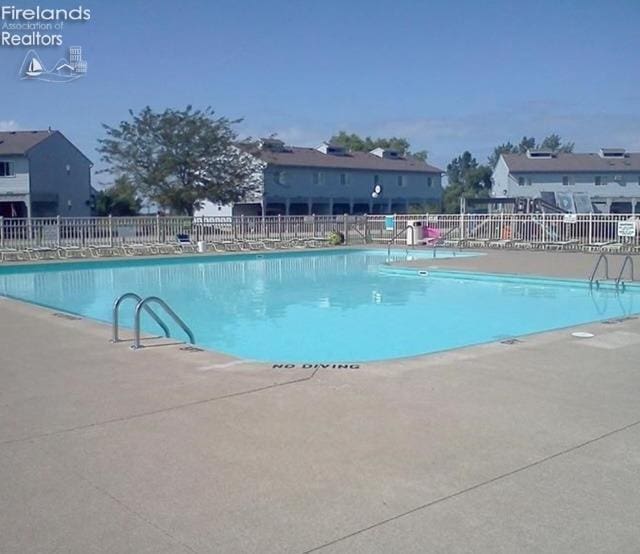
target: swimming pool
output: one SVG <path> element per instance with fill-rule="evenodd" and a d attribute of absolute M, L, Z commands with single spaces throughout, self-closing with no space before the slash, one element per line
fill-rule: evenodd
<path fill-rule="evenodd" d="M 412 356 L 632 314 L 638 311 L 640 287 L 630 287 L 621 295 L 609 288 L 591 291 L 585 282 L 498 276 L 429 270 L 426 275 L 385 265 L 386 250 L 333 250 L 156 259 L 134 259 L 0 267 L 0 294 L 110 323 L 113 300 L 129 290 L 142 296 L 155 295 L 164 299 L 193 330 L 198 346 L 247 359 L 284 363 L 360 362 Z M 121 321 L 124 326 L 132 326 L 133 303 L 123 305 Z M 154 322 L 143 317 L 143 329 L 151 334 L 159 332 Z M 411 257 L 431 257 L 433 253 L 408 250 Z M 405 259 L 404 249 L 393 252 L 394 260 Z M 452 256 L 454 252 L 438 250 L 438 257 Z M 172 328 L 172 336 L 184 337 L 178 329 Z M 467 252 L 455 255 L 475 255 Z"/>

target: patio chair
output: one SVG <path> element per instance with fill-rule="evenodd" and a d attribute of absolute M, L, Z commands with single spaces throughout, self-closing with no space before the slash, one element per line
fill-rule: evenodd
<path fill-rule="evenodd" d="M 544 248 L 551 250 L 569 250 L 576 249 L 579 244 L 579 240 L 567 240 L 563 241 L 554 241 L 546 243 L 542 243 Z"/>
<path fill-rule="evenodd" d="M 478 247 L 482 248 L 487 247 L 488 243 L 493 239 L 472 238 L 470 238 L 466 240 L 468 240 L 468 244 L 472 247 Z"/>
<path fill-rule="evenodd" d="M 582 250 L 589 252 L 597 252 L 602 251 L 603 248 L 611 245 L 616 244 L 616 241 L 611 240 L 609 241 L 599 241 L 593 242 L 583 245 Z"/>
<path fill-rule="evenodd" d="M 457 239 L 450 238 L 446 239 L 442 239 L 442 245 L 449 248 L 463 248 L 467 246 L 468 240 L 469 239 Z"/>
<path fill-rule="evenodd" d="M 89 253 L 88 249 L 80 246 L 72 245 L 67 245 L 65 246 L 61 245 L 57 247 L 57 257 L 60 259 L 83 258 L 86 258 Z"/>
<path fill-rule="evenodd" d="M 52 259 L 57 257 L 57 249 L 52 247 L 30 247 L 25 250 L 27 255 L 28 259 L 33 261 L 40 260 Z"/>
<path fill-rule="evenodd" d="M 223 243 L 219 241 L 211 241 L 211 240 L 206 242 L 207 248 L 211 249 L 215 252 L 220 253 L 228 252 Z"/>
<path fill-rule="evenodd" d="M 190 236 L 184 233 L 176 234 L 176 243 L 172 245 L 175 253 L 195 253 L 197 250 L 197 245 L 192 242 Z"/>
<path fill-rule="evenodd" d="M 113 252 L 114 250 L 112 246 L 108 245 L 94 244 L 96 245 L 88 245 L 88 250 L 91 257 L 108 257 L 113 256 Z"/>
<path fill-rule="evenodd" d="M 7 261 L 21 261 L 21 253 L 18 249 L 12 248 L 2 248 L 0 251 L 0 261 L 4 262 Z"/>
<path fill-rule="evenodd" d="M 506 248 L 512 245 L 514 241 L 511 239 L 499 239 L 497 240 L 492 240 L 487 243 L 488 248 Z"/>

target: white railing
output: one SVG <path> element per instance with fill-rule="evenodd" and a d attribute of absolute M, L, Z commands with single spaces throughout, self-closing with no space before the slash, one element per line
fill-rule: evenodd
<path fill-rule="evenodd" d="M 18 249 L 131 245 L 136 244 L 175 244 L 178 235 L 188 235 L 191 241 L 206 241 L 281 240 L 325 237 L 332 231 L 339 231 L 345 235 L 347 243 L 374 243 L 387 244 L 400 228 L 405 228 L 411 220 L 418 220 L 435 236 L 448 240 L 477 246 L 492 241 L 514 242 L 513 244 L 538 246 L 548 244 L 570 243 L 577 246 L 595 245 L 608 242 L 640 247 L 640 220 L 626 214 L 584 214 L 576 215 L 554 214 L 403 214 L 390 217 L 383 215 L 353 216 L 288 216 L 186 217 L 161 216 L 60 218 L 0 218 L 0 249 Z M 634 237 L 618 237 L 618 223 L 636 221 L 636 232 Z M 395 237 L 395 243 L 406 241 L 405 236 Z"/>

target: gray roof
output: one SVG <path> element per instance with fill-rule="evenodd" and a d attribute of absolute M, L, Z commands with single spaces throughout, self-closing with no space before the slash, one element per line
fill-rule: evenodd
<path fill-rule="evenodd" d="M 51 136 L 55 131 L 8 131 L 0 132 L 0 155 L 22 155 L 26 154 L 28 150 Z"/>
<path fill-rule="evenodd" d="M 432 173 L 441 174 L 442 170 L 415 158 L 409 157 L 393 159 L 382 158 L 367 152 L 350 152 L 344 155 L 325 154 L 313 148 L 295 147 L 287 147 L 284 151 L 261 150 L 258 154 L 261 159 L 270 165 L 283 166 L 306 167 L 359 170 Z"/>
<path fill-rule="evenodd" d="M 527 173 L 544 172 L 563 173 L 586 172 L 604 173 L 611 172 L 617 173 L 632 172 L 640 172 L 640 153 L 627 153 L 623 158 L 604 158 L 596 153 L 559 153 L 550 158 L 531 159 L 525 154 L 506 154 L 502 155 L 511 173 Z"/>

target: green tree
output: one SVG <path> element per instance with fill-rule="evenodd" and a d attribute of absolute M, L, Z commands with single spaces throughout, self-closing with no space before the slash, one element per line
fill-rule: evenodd
<path fill-rule="evenodd" d="M 409 141 L 405 138 L 398 137 L 382 138 L 372 138 L 368 136 L 363 138 L 355 133 L 350 134 L 344 131 L 340 131 L 339 133 L 331 137 L 330 142 L 341 145 L 351 151 L 362 152 L 368 152 L 379 147 L 398 151 L 401 155 L 414 157 L 425 162 L 429 154 L 426 150 L 422 150 L 414 152 L 411 151 Z"/>
<path fill-rule="evenodd" d="M 517 153 L 519 149 L 510 142 L 501 144 L 495 147 L 492 153 L 488 159 L 488 164 L 491 168 L 495 168 L 501 155 L 507 153 Z"/>
<path fill-rule="evenodd" d="M 461 197 L 469 198 L 488 197 L 490 196 L 492 169 L 487 165 L 480 165 L 469 151 L 465 151 L 463 154 L 453 159 L 447 166 L 447 175 L 449 183 L 444 191 L 443 200 L 443 208 L 446 213 L 459 213 L 459 202 Z"/>
<path fill-rule="evenodd" d="M 521 140 L 519 144 L 517 149 L 518 153 L 524 154 L 529 150 L 536 148 L 536 141 L 534 137 L 530 137 L 524 136 Z"/>
<path fill-rule="evenodd" d="M 560 152 L 569 153 L 573 152 L 574 146 L 574 142 L 562 142 L 561 137 L 557 134 L 551 134 L 544 139 L 538 148 L 547 149 L 556 152 Z"/>
<path fill-rule="evenodd" d="M 135 115 L 130 109 L 130 120 L 121 122 L 115 127 L 103 125 L 107 137 L 100 140 L 98 149 L 102 159 L 109 167 L 106 171 L 117 176 L 126 177 L 138 195 L 154 202 L 173 213 L 191 215 L 206 200 L 222 203 L 237 202 L 260 186 L 263 163 L 236 145 L 237 136 L 231 126 L 236 123 L 223 117 L 215 118 L 212 109 L 196 110 L 189 106 L 182 110 L 167 109 L 162 112 L 155 112 L 148 106 Z"/>
<path fill-rule="evenodd" d="M 110 215 L 117 216 L 132 216 L 138 214 L 142 206 L 142 202 L 138 196 L 134 187 L 125 176 L 118 177 L 112 186 L 102 191 L 98 191 L 95 197 L 95 206 L 94 211 L 97 216 L 106 216 Z"/>

